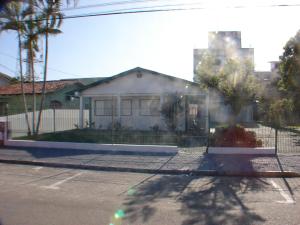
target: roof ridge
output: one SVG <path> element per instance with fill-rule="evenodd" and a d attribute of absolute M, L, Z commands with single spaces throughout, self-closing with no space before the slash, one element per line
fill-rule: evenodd
<path fill-rule="evenodd" d="M 151 70 L 140 67 L 137 67 L 130 69 L 117 74 L 92 83 L 83 87 L 83 88 L 78 89 L 79 92 L 98 85 L 104 83 L 109 82 L 118 78 L 121 77 L 125 76 L 133 72 L 142 70 L 153 74 L 154 75 L 159 75 L 167 78 L 173 80 L 180 80 L 184 82 L 186 82 L 193 85 L 199 85 L 198 83 L 190 81 L 177 77 L 176 77 Z"/>

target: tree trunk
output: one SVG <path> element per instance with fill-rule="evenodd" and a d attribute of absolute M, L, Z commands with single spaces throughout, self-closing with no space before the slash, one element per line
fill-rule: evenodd
<path fill-rule="evenodd" d="M 31 39 L 31 35 L 33 35 L 33 29 L 31 25 L 29 33 L 30 31 L 29 50 L 28 48 L 29 53 L 30 61 L 29 59 L 30 64 L 30 68 L 32 81 L 32 99 L 33 97 L 32 104 L 32 132 L 34 136 L 35 134 L 35 123 L 36 117 L 35 113 L 36 109 L 36 101 L 35 84 L 35 80 L 34 67 L 33 44 L 33 40 Z M 29 2 L 30 12 L 31 10 L 30 18 L 31 22 L 33 20 L 34 10 L 34 0 L 30 0 Z"/>
<path fill-rule="evenodd" d="M 30 39 L 29 53 L 30 57 L 30 66 L 32 81 L 32 92 L 33 100 L 32 105 L 33 103 L 32 110 L 32 132 L 34 136 L 36 134 L 35 129 L 35 123 L 36 115 L 35 117 L 36 105 L 36 98 L 35 87 L 35 83 L 34 66 L 34 59 L 33 54 L 32 43 Z"/>
<path fill-rule="evenodd" d="M 235 115 L 230 115 L 229 118 L 228 123 L 230 124 L 227 124 L 231 127 L 238 125 L 237 124 L 237 116 Z"/>
<path fill-rule="evenodd" d="M 39 132 L 40 125 L 42 114 L 44 107 L 44 103 L 46 91 L 47 72 L 48 58 L 48 36 L 49 38 L 48 32 L 49 31 L 47 30 L 45 36 L 45 53 L 44 72 L 43 81 L 42 94 L 40 103 L 40 107 L 39 112 L 37 125 L 36 130 L 36 134 L 40 133 Z M 49 18 L 47 17 L 46 23 L 47 29 L 49 25 L 48 24 Z"/>
<path fill-rule="evenodd" d="M 28 112 L 28 107 L 24 90 L 24 81 L 22 65 L 22 57 L 21 40 L 20 33 L 18 30 L 18 36 L 19 58 L 20 74 L 21 84 L 21 88 L 23 100 L 24 107 L 25 113 L 25 118 L 27 126 L 27 135 L 31 135 L 31 130 L 29 121 Z"/>

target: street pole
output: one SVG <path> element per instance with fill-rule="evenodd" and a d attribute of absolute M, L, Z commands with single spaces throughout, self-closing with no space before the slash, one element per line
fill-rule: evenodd
<path fill-rule="evenodd" d="M 206 153 L 208 153 L 208 149 L 210 144 L 210 113 L 209 106 L 210 102 L 209 95 L 209 88 L 206 95 L 206 124 L 207 140 L 207 144 Z"/>
<path fill-rule="evenodd" d="M 276 126 L 275 131 L 275 153 L 277 156 L 278 150 L 278 129 Z"/>

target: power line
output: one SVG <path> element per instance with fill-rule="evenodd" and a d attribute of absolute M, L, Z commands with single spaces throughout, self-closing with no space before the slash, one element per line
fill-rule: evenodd
<path fill-rule="evenodd" d="M 168 6 L 169 5 L 159 5 L 155 6 L 143 7 L 137 8 L 133 8 L 121 9 L 113 11 L 107 11 L 103 12 L 86 14 L 82 14 L 66 16 L 62 19 L 68 19 L 83 18 L 88 17 L 107 16 L 117 15 L 132 14 L 151 13 L 160 12 L 184 11 L 200 10 L 209 9 L 209 7 L 198 7 L 180 8 L 176 8 L 158 9 L 156 8 L 160 8 Z M 291 5 L 285 4 L 281 4 L 279 5 L 274 5 L 256 6 L 253 7 L 299 7 L 300 5 L 300 4 L 289 4 Z M 238 5 L 240 6 L 232 6 L 222 7 L 225 8 L 239 9 L 244 8 L 251 8 L 248 6 Z M 148 8 L 155 8 L 157 9 L 146 10 L 142 10 Z M 186 4 L 180 4 L 183 5 L 188 5 Z M 191 4 L 195 4 L 197 3 L 193 3 Z M 176 6 L 175 3 L 174 6 Z M 135 10 L 138 9 L 140 10 Z M 133 10 L 135 11 L 130 11 Z"/>
<path fill-rule="evenodd" d="M 67 72 L 66 72 L 56 69 L 49 67 L 48 68 L 48 69 L 54 71 L 64 74 L 78 77 L 82 77 L 82 75 L 75 74 Z"/>
<path fill-rule="evenodd" d="M 168 0 L 130 0 L 132 1 L 127 1 L 109 2 L 97 4 L 87 5 L 79 6 L 71 8 L 68 7 L 60 9 L 63 11 L 67 11 L 83 9 L 94 8 L 102 7 L 113 6 L 119 5 L 134 4 L 144 3 L 151 2 L 170 1 Z"/>
<path fill-rule="evenodd" d="M 172 5 L 177 6 L 181 5 L 182 6 L 195 5 L 199 5 L 199 4 L 203 5 L 206 7 L 202 7 L 199 9 L 206 9 L 225 8 L 238 8 L 236 9 L 243 8 L 257 8 L 262 7 L 266 8 L 271 7 L 296 7 L 300 6 L 300 3 L 290 4 L 279 4 L 251 5 L 235 5 L 229 6 L 231 5 L 226 5 L 218 4 L 218 8 L 214 5 L 209 7 L 209 5 L 205 5 L 204 2 L 205 1 L 196 1 L 188 2 L 184 1 L 182 2 L 178 2 L 175 4 L 156 5 L 150 6 L 153 7 L 158 7 L 158 8 L 167 6 Z M 92 8 L 101 7 L 102 5 L 103 4 L 99 4 L 97 5 L 89 5 L 73 8 L 68 8 L 68 10 L 74 10 L 84 8 Z M 169 1 L 171 0 L 140 0 L 131 2 L 160 2 L 164 1 L 172 3 Z M 143 8 L 147 8 L 147 5 L 146 7 Z M 189 10 L 188 7 L 187 10 Z M 144 7 L 139 7 L 142 8 Z"/>
<path fill-rule="evenodd" d="M 170 2 L 170 0 L 133 0 L 129 1 L 130 0 L 126 1 L 108 2 L 104 3 L 96 4 L 79 6 L 71 8 L 68 7 L 60 9 L 63 11 L 68 11 L 82 9 L 92 8 L 103 7 L 119 5 L 134 4 L 144 3 L 151 2 Z M 253 7 L 278 7 L 295 6 L 299 6 L 299 4 L 269 4 L 265 5 L 257 5 Z M 181 5 L 199 4 L 203 4 L 205 2 L 203 1 L 197 1 L 189 2 L 183 1 L 186 3 L 178 3 Z M 235 6 L 230 6 L 233 8 L 245 8 L 252 7 L 254 6 L 241 5 L 237 5 Z M 228 8 L 228 6 L 224 7 L 227 8 Z"/>
<path fill-rule="evenodd" d="M 134 14 L 154 13 L 157 12 L 165 12 L 186 11 L 199 10 L 212 9 L 216 9 L 216 7 L 209 7 L 205 6 L 201 7 L 177 8 L 165 8 L 163 7 L 168 7 L 171 5 L 157 5 L 155 6 L 150 6 L 135 8 L 130 8 L 114 10 L 98 12 L 99 13 L 89 13 L 73 15 L 65 16 L 64 15 L 63 19 L 88 18 L 87 17 L 109 16 L 117 15 Z M 299 7 L 300 5 L 300 4 L 275 4 L 271 5 L 264 5 L 248 6 L 244 5 L 228 6 L 223 6 L 220 8 L 233 9 L 238 9 L 258 7 L 267 7 L 265 8 L 274 7 Z M 42 21 L 46 20 L 46 18 L 42 18 L 40 19 L 35 19 L 31 21 Z M 19 22 L 27 22 L 31 20 L 29 20 L 23 20 Z M 145 10 L 147 8 L 153 8 L 155 9 Z M 181 6 L 188 5 L 183 3 L 182 3 Z M 173 6 L 179 6 L 177 5 L 173 4 L 175 5 Z M 195 3 L 190 3 L 193 4 L 197 4 Z"/>
<path fill-rule="evenodd" d="M 17 73 L 17 72 L 2 64 L 0 64 L 0 66 L 6 69 L 16 75 Z"/>
<path fill-rule="evenodd" d="M 119 9 L 114 10 L 106 11 L 106 13 L 112 13 L 126 11 L 136 10 L 151 9 L 156 9 L 168 7 L 176 7 L 181 6 L 198 5 L 202 3 L 196 2 L 193 3 L 181 3 L 173 4 L 157 5 L 147 6 L 139 7 L 135 7 Z"/>
<path fill-rule="evenodd" d="M 132 4 L 142 3 L 151 2 L 161 2 L 163 1 L 170 2 L 170 0 L 136 0 L 132 1 L 127 1 L 115 2 L 105 3 L 90 5 L 86 5 L 78 7 L 72 8 L 66 8 L 62 9 L 62 11 L 67 10 L 73 10 L 89 8 L 93 8 L 109 6 L 115 5 Z M 211 7 L 207 7 L 207 6 L 199 8 L 197 9 L 201 9 L 222 8 L 234 8 L 238 9 L 242 8 L 263 7 L 296 7 L 300 6 L 300 2 L 299 4 L 278 4 L 258 5 L 252 5 L 254 6 L 248 5 L 238 5 L 228 6 L 214 7 L 216 6 Z M 125 10 L 136 9 L 157 8 L 159 8 L 171 6 L 181 6 L 196 5 L 200 5 L 198 4 L 204 5 L 203 3 L 205 2 L 201 1 L 198 1 L 188 2 L 184 1 L 184 3 L 169 4 L 161 5 L 156 5 L 134 8 L 114 10 L 110 11 L 106 11 L 106 13 L 108 12 L 112 12 Z M 184 10 L 192 10 L 188 8 Z"/>
<path fill-rule="evenodd" d="M 63 74 L 79 77 L 83 77 L 80 75 L 71 73 L 59 70 L 48 66 L 48 69 L 56 72 L 63 73 Z M 15 60 L 19 60 L 19 58 L 13 56 L 6 53 L 0 52 L 1 55 L 8 57 Z M 1 64 L 0 65 L 1 66 L 2 66 L 9 70 L 10 71 L 16 74 L 17 74 L 17 72 L 12 70 L 9 68 Z M 44 68 L 42 67 L 44 66 L 40 65 L 41 68 Z"/>

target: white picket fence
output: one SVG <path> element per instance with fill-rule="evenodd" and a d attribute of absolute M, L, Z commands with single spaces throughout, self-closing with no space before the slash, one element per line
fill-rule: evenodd
<path fill-rule="evenodd" d="M 78 126 L 79 122 L 79 109 L 56 109 L 55 111 L 52 109 L 43 110 L 41 123 L 40 128 L 40 133 L 44 133 L 61 131 L 74 129 Z M 10 132 L 11 137 L 19 137 L 27 135 L 27 126 L 24 113 L 20 114 L 10 115 L 6 117 L 0 117 L 0 120 L 9 122 L 9 126 Z M 89 120 L 89 110 L 84 110 L 84 123 L 85 127 Z M 28 113 L 30 124 L 31 129 L 32 127 L 32 112 Z M 38 110 L 36 113 L 36 119 L 38 116 Z"/>

